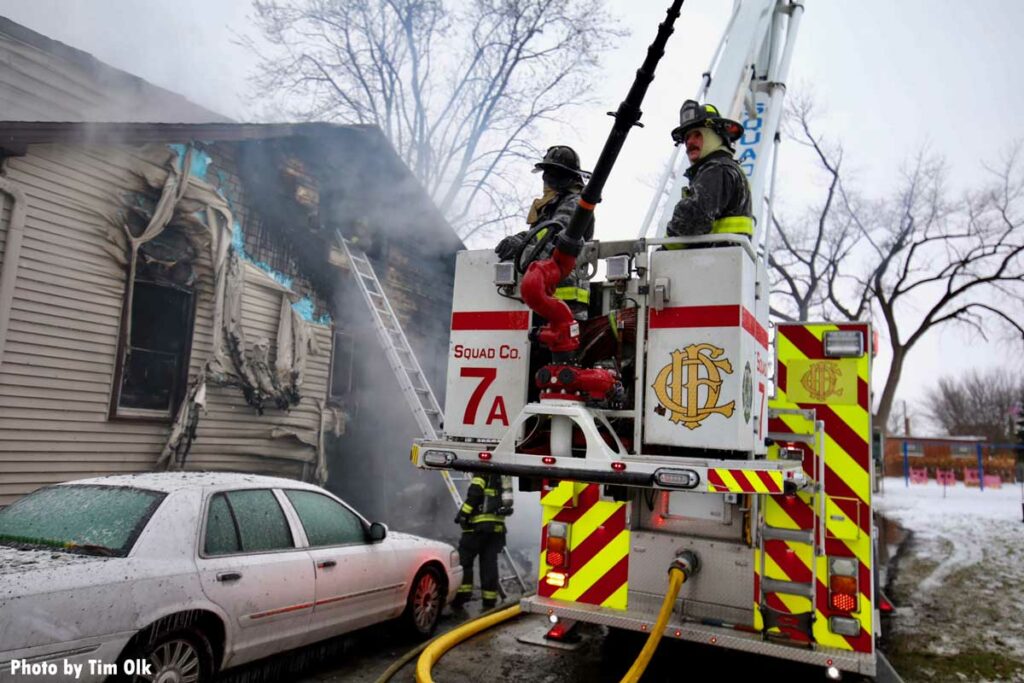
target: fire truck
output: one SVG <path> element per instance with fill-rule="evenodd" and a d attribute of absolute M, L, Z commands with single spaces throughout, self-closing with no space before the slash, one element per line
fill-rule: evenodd
<path fill-rule="evenodd" d="M 413 446 L 414 465 L 447 473 L 497 473 L 518 477 L 520 489 L 538 491 L 542 508 L 536 593 L 521 600 L 522 611 L 546 615 L 562 626 L 587 622 L 685 640 L 821 666 L 836 679 L 845 671 L 875 677 L 879 615 L 876 592 L 871 456 L 871 340 L 869 323 L 809 322 L 774 324 L 769 320 L 769 281 L 765 255 L 771 247 L 765 205 L 771 202 L 785 80 L 803 8 L 797 0 L 739 0 L 696 96 L 745 126 L 735 155 L 750 180 L 756 224 L 754 235 L 714 234 L 684 238 L 665 237 L 665 226 L 685 182 L 677 146 L 636 239 L 582 243 L 579 237 L 626 135 L 640 117 L 639 106 L 682 3 L 673 4 L 626 99 L 571 224 L 560 234 L 540 237 L 557 240 L 553 258 L 530 260 L 527 248 L 512 262 L 500 262 L 491 250 L 461 252 L 457 260 L 443 429 Z M 572 267 L 592 276 L 589 318 L 579 323 L 550 294 Z M 674 565 L 686 580 L 666 604 L 666 572 Z"/>

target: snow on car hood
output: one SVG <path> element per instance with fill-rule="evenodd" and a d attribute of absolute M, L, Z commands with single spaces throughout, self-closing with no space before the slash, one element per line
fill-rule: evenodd
<path fill-rule="evenodd" d="M 443 541 L 430 539 L 408 533 L 388 530 L 387 539 L 393 543 L 402 547 L 410 547 L 433 548 L 439 550 L 453 550 L 454 546 Z"/>

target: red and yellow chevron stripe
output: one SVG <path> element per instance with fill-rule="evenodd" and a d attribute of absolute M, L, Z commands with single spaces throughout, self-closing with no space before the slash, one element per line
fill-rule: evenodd
<path fill-rule="evenodd" d="M 600 485 L 563 481 L 551 488 L 545 487 L 541 494 L 542 516 L 542 533 L 539 569 L 538 596 L 561 600 L 578 602 L 625 610 L 627 606 L 629 544 L 625 503 L 600 500 Z M 545 578 L 552 568 L 546 563 L 547 527 L 553 521 L 565 523 L 568 527 L 568 567 L 565 585 L 561 587 L 549 585 Z"/>
<path fill-rule="evenodd" d="M 759 493 L 776 494 L 783 492 L 783 476 L 781 472 L 773 471 L 748 471 L 741 469 L 719 468 L 708 469 L 707 491 L 713 492 Z"/>
<path fill-rule="evenodd" d="M 857 330 L 864 335 L 864 349 L 870 348 L 870 330 L 868 324 L 784 324 L 777 327 L 776 344 L 777 366 L 777 394 L 770 407 L 812 409 L 825 426 L 825 518 L 825 554 L 815 557 L 812 545 L 775 539 L 765 541 L 764 578 L 810 584 L 813 566 L 816 570 L 815 592 L 817 611 L 813 627 L 814 640 L 821 645 L 865 653 L 873 652 L 873 629 L 870 444 L 871 426 L 870 403 L 870 357 L 843 359 L 824 358 L 823 335 L 830 330 Z M 770 527 L 815 531 L 820 523 L 820 500 L 816 494 L 802 493 L 795 496 L 763 497 L 765 522 Z M 859 606 L 853 614 L 832 611 L 828 603 L 828 560 L 832 557 L 856 558 L 858 565 Z M 811 601 L 804 597 L 771 592 L 766 598 L 769 608 L 798 615 L 811 610 Z M 769 432 L 807 434 L 814 429 L 801 416 L 784 414 L 770 421 Z M 831 615 L 856 618 L 862 628 L 856 637 L 834 634 L 828 626 Z M 817 455 L 809 444 L 796 444 L 804 451 L 803 467 L 808 476 L 817 479 Z M 755 605 L 755 626 L 762 627 L 759 606 Z M 806 640 L 806 635 L 783 628 L 793 638 Z M 761 558 L 755 550 L 755 566 L 760 570 Z"/>

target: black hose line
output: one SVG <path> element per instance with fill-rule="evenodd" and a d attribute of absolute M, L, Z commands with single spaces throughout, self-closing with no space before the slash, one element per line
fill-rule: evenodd
<path fill-rule="evenodd" d="M 655 70 L 662 56 L 668 39 L 672 33 L 675 20 L 679 17 L 683 0 L 673 0 L 652 44 L 648 48 L 647 54 L 625 99 L 613 115 L 615 122 L 603 148 L 593 172 L 582 193 L 580 201 L 567 228 L 558 238 L 556 246 L 562 253 L 577 256 L 582 248 L 584 233 L 593 213 L 594 206 L 601 201 L 601 193 L 631 128 L 638 125 L 642 114 L 640 106 L 653 79 Z"/>

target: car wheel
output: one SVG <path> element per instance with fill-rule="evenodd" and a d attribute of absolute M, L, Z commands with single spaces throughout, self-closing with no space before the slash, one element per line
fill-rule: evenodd
<path fill-rule="evenodd" d="M 213 652 L 210 643 L 201 632 L 193 630 L 180 630 L 161 634 L 157 633 L 148 638 L 143 637 L 134 649 L 122 659 L 119 669 L 122 674 L 126 673 L 125 665 L 131 660 L 138 662 L 133 675 L 124 675 L 118 680 L 135 682 L 144 681 L 156 681 L 162 683 L 209 683 L 213 678 Z"/>
<path fill-rule="evenodd" d="M 422 639 L 430 637 L 435 631 L 440 618 L 444 597 L 443 583 L 439 571 L 433 567 L 424 567 L 416 575 L 412 583 L 403 620 L 408 631 L 414 636 Z"/>

